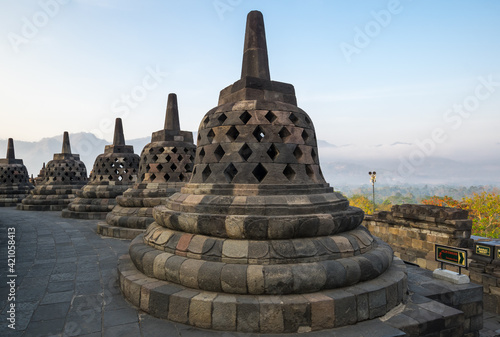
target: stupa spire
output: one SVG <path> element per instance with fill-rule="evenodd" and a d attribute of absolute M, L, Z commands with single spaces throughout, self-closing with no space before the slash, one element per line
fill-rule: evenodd
<path fill-rule="evenodd" d="M 8 143 L 6 159 L 15 159 L 14 145 L 12 137 L 8 139 Z"/>
<path fill-rule="evenodd" d="M 165 121 L 164 128 L 165 129 L 167 130 L 180 131 L 179 115 L 178 110 L 177 97 L 175 93 L 170 93 L 168 96 Z"/>
<path fill-rule="evenodd" d="M 69 133 L 66 131 L 65 130 L 63 137 L 62 152 L 60 153 L 65 154 L 71 154 L 71 148 L 69 138 Z"/>
<path fill-rule="evenodd" d="M 262 13 L 259 11 L 252 11 L 248 14 L 247 18 L 244 47 L 243 61 L 241 78 L 248 77 L 246 76 L 270 80 L 270 73 L 268 61 L 268 56 L 264 22 Z"/>
<path fill-rule="evenodd" d="M 123 146 L 125 145 L 125 141 L 123 129 L 122 122 L 121 118 L 116 118 L 115 123 L 114 135 L 113 144 L 115 146 Z"/>

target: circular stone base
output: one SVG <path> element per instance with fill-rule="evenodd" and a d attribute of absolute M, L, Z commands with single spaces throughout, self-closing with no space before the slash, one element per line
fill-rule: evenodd
<path fill-rule="evenodd" d="M 65 205 L 35 205 L 17 204 L 17 210 L 36 211 L 61 211 L 67 206 Z"/>
<path fill-rule="evenodd" d="M 97 233 L 105 236 L 123 239 L 134 239 L 138 235 L 144 233 L 144 229 L 124 228 L 125 227 L 111 226 L 104 222 L 99 222 L 97 225 Z"/>
<path fill-rule="evenodd" d="M 173 283 L 148 277 L 138 271 L 127 254 L 120 258 L 118 265 L 120 288 L 127 299 L 142 310 L 156 317 L 168 319 L 172 321 L 208 329 L 257 333 L 295 333 L 301 331 L 314 331 L 339 327 L 382 316 L 405 299 L 407 286 L 406 268 L 401 260 L 395 260 L 386 272 L 375 279 L 352 286 L 336 289 L 304 294 L 280 295 L 243 295 L 212 292 L 189 288 Z"/>
<path fill-rule="evenodd" d="M 81 212 L 71 211 L 67 209 L 63 209 L 61 214 L 63 218 L 85 219 L 90 220 L 102 220 L 106 219 L 106 217 L 109 211 L 101 212 Z"/>

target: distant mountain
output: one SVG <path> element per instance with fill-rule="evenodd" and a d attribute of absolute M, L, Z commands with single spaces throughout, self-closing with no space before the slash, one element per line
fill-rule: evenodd
<path fill-rule="evenodd" d="M 356 155 L 359 149 L 352 145 L 346 145 L 338 146 L 318 139 L 319 154 L 322 171 L 325 178 L 333 187 L 340 186 L 360 186 L 370 182 L 368 171 L 377 171 L 377 184 L 397 185 L 408 184 L 428 184 L 437 185 L 442 184 L 468 186 L 477 185 L 500 185 L 500 163 L 492 162 L 487 164 L 475 163 L 465 163 L 439 157 L 427 157 L 422 165 L 415 167 L 401 161 L 396 153 L 391 157 L 378 158 Z M 14 139 L 16 158 L 23 159 L 29 173 L 37 176 L 44 162 L 52 160 L 54 153 L 60 153 L 62 145 L 62 135 L 42 139 L 36 142 L 28 142 Z M 72 152 L 79 154 L 90 173 L 96 157 L 104 151 L 104 147 L 111 142 L 98 138 L 93 133 L 81 133 L 70 134 Z M 144 146 L 150 142 L 150 136 L 125 141 L 128 145 L 133 145 L 135 153 L 140 154 Z M 4 158 L 8 141 L 0 138 L 0 158 Z M 395 146 L 407 146 L 403 143 L 399 142 L 390 145 Z M 196 132 L 192 136 L 196 141 Z"/>
<path fill-rule="evenodd" d="M 22 159 L 30 175 L 33 174 L 36 178 L 43 164 L 53 159 L 53 153 L 61 153 L 62 145 L 62 134 L 57 136 L 42 139 L 36 142 L 28 142 L 14 139 L 14 145 L 16 158 Z M 70 140 L 72 153 L 79 154 L 81 159 L 85 164 L 89 174 L 97 156 L 104 152 L 104 147 L 111 143 L 103 139 L 97 138 L 93 133 L 70 133 Z M 139 153 L 146 144 L 150 142 L 150 137 L 144 137 L 138 139 L 126 140 L 127 145 L 133 145 L 135 153 Z M 0 138 L 0 151 L 6 151 L 7 145 L 7 140 Z M 4 158 L 5 154 L 0 153 L 0 158 Z"/>

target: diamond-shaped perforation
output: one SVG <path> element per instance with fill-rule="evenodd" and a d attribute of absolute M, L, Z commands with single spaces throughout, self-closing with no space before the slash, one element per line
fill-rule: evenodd
<path fill-rule="evenodd" d="M 208 179 L 212 172 L 208 164 L 202 172 L 202 176 L 203 182 L 204 182 Z"/>
<path fill-rule="evenodd" d="M 269 148 L 267 152 L 268 156 L 274 161 L 277 156 L 278 156 L 279 152 L 275 145 L 273 143 Z"/>
<path fill-rule="evenodd" d="M 290 121 L 294 124 L 297 124 L 295 123 L 299 120 L 297 116 L 292 112 L 291 112 L 289 117 Z"/>
<path fill-rule="evenodd" d="M 235 166 L 231 163 L 226 167 L 225 171 L 224 169 L 224 174 L 228 183 L 232 182 L 232 181 L 238 172 L 238 171 Z"/>
<path fill-rule="evenodd" d="M 312 165 L 308 165 L 310 164 L 306 165 L 306 174 L 310 177 L 308 178 L 314 179 L 314 170 L 312 169 Z"/>
<path fill-rule="evenodd" d="M 285 142 L 291 134 L 289 130 L 285 127 L 283 127 L 279 132 L 278 134 L 283 141 Z"/>
<path fill-rule="evenodd" d="M 200 159 L 200 161 L 204 158 L 205 154 L 205 152 L 204 148 L 202 148 L 199 153 L 198 155 Z"/>
<path fill-rule="evenodd" d="M 183 156 L 179 154 L 177 157 L 177 159 L 180 163 L 181 160 L 182 162 Z"/>
<path fill-rule="evenodd" d="M 210 144 L 212 143 L 215 136 L 215 134 L 213 130 L 211 128 L 210 130 L 207 134 L 207 138 Z"/>
<path fill-rule="evenodd" d="M 271 111 L 267 111 L 269 112 L 265 115 L 265 117 L 270 123 L 273 123 L 277 118 L 275 114 Z"/>
<path fill-rule="evenodd" d="M 266 168 L 260 163 L 253 169 L 252 173 L 256 179 L 260 182 L 265 178 L 268 172 Z"/>
<path fill-rule="evenodd" d="M 310 125 L 311 123 L 310 119 L 306 116 L 305 117 L 305 121 L 307 125 Z"/>
<path fill-rule="evenodd" d="M 156 179 L 156 175 L 154 173 L 150 175 L 151 182 L 152 181 Z"/>
<path fill-rule="evenodd" d="M 301 135 L 301 136 L 305 143 L 306 141 L 307 143 L 307 141 L 309 137 L 309 135 L 307 131 L 305 130 L 304 129 Z"/>
<path fill-rule="evenodd" d="M 158 148 L 160 149 L 158 150 L 161 155 L 165 150 L 165 148 L 161 147 L 162 148 Z"/>
<path fill-rule="evenodd" d="M 155 163 L 158 159 L 158 156 L 156 155 L 155 154 L 152 158 L 152 159 Z"/>
<path fill-rule="evenodd" d="M 164 176 L 165 181 L 169 181 L 170 177 L 171 176 L 167 173 L 165 173 Z"/>
<path fill-rule="evenodd" d="M 172 148 L 171 152 L 175 154 L 176 152 L 177 154 L 178 150 L 175 146 L 174 148 Z"/>
<path fill-rule="evenodd" d="M 253 132 L 254 133 L 252 133 L 256 140 L 260 142 L 265 138 L 265 134 L 261 127 L 259 126 L 257 126 Z"/>
<path fill-rule="evenodd" d="M 240 134 L 236 127 L 235 126 L 231 126 L 231 128 L 226 132 L 226 136 L 231 140 L 229 141 L 235 141 L 239 135 Z"/>
<path fill-rule="evenodd" d="M 163 169 L 163 166 L 160 164 L 157 165 L 157 170 L 160 171 Z"/>
<path fill-rule="evenodd" d="M 315 150 L 314 149 L 313 147 L 311 150 L 311 156 L 314 161 L 316 161 L 317 157 L 317 154 Z"/>
<path fill-rule="evenodd" d="M 300 160 L 302 158 L 303 154 L 303 153 L 299 146 L 296 146 L 293 152 L 293 153 L 297 160 Z"/>
<path fill-rule="evenodd" d="M 251 114 L 247 111 L 245 111 L 239 116 L 241 117 L 239 117 L 241 121 L 245 124 L 247 124 L 250 119 L 252 118 Z"/>
<path fill-rule="evenodd" d="M 174 162 L 170 167 L 171 170 L 174 171 L 177 169 L 177 164 L 176 166 Z"/>
<path fill-rule="evenodd" d="M 218 162 L 221 160 L 225 153 L 225 152 L 221 145 L 218 145 L 214 152 L 214 154 Z"/>
<path fill-rule="evenodd" d="M 203 128 L 207 128 L 206 127 L 208 124 L 210 120 L 209 116 L 206 116 L 203 120 L 202 122 L 203 126 Z"/>
<path fill-rule="evenodd" d="M 150 154 L 153 154 L 154 150 L 154 148 L 150 148 L 149 151 Z"/>
<path fill-rule="evenodd" d="M 167 162 L 168 162 L 172 159 L 170 155 L 167 155 L 165 159 L 166 161 Z"/>
<path fill-rule="evenodd" d="M 227 118 L 227 116 L 223 113 L 216 119 L 219 121 L 220 125 L 222 125 L 225 121 Z"/>
<path fill-rule="evenodd" d="M 186 177 L 187 178 L 184 174 L 180 173 L 179 176 L 179 180 L 183 182 L 186 181 Z"/>
<path fill-rule="evenodd" d="M 288 180 L 291 181 L 295 178 L 296 173 L 290 165 L 286 165 L 286 166 L 283 171 L 283 173 Z"/>
<path fill-rule="evenodd" d="M 253 152 L 249 146 L 245 143 L 238 152 L 241 157 L 246 161 L 247 161 L 250 156 L 251 156 Z"/>

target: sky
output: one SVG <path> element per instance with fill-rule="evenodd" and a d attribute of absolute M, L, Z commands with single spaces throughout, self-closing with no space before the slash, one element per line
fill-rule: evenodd
<path fill-rule="evenodd" d="M 294 0 L 185 0 L 181 1 L 133 0 L 0 0 L 0 139 L 11 138 L 27 141 L 34 141 L 68 132 L 90 132 L 111 142 L 115 117 L 123 118 L 125 137 L 129 139 L 147 137 L 163 127 L 167 93 L 177 92 L 182 130 L 196 131 L 205 113 L 217 105 L 219 91 L 240 78 L 246 14 L 252 10 L 261 10 L 265 20 L 271 79 L 294 84 L 299 106 L 309 114 L 315 125 L 317 138 L 335 145 L 330 151 L 340 159 L 372 160 L 389 158 L 418 163 L 421 157 L 440 157 L 461 161 L 491 162 L 500 160 L 500 40 L 500 1 L 374 0 L 370 1 Z"/>

